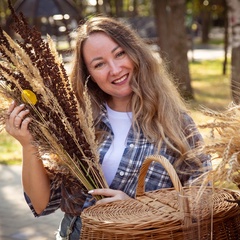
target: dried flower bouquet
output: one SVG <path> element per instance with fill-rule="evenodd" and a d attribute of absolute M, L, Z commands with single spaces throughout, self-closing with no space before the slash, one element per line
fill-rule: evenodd
<path fill-rule="evenodd" d="M 20 40 L 15 41 L 4 31 L 0 27 L 0 99 L 2 103 L 0 109 L 0 130 L 4 129 L 6 118 L 6 107 L 3 103 L 9 100 L 14 100 L 19 104 L 24 102 L 26 106 L 30 111 L 30 115 L 33 120 L 30 124 L 30 129 L 34 138 L 34 143 L 39 149 L 39 157 L 44 161 L 51 176 L 62 176 L 69 178 L 69 182 L 73 178 L 77 179 L 85 192 L 94 188 L 103 188 L 108 186 L 103 175 L 99 161 L 91 108 L 90 100 L 86 90 L 84 94 L 85 100 L 85 106 L 80 106 L 67 75 L 61 58 L 58 54 L 52 40 L 48 35 L 47 41 L 43 40 L 40 33 L 34 28 L 30 27 L 22 14 L 17 15 L 12 7 L 9 3 L 14 21 L 13 29 L 20 36 Z"/>

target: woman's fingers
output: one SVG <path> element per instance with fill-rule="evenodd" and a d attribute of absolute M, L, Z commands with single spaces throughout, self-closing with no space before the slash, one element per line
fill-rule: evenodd
<path fill-rule="evenodd" d="M 9 107 L 8 111 L 7 112 L 8 116 L 7 127 L 11 129 L 11 128 L 20 129 L 24 120 L 25 120 L 26 115 L 30 112 L 29 111 L 28 109 L 24 109 L 26 105 L 22 104 L 18 106 L 13 102 Z M 24 125 L 30 121 L 28 120 L 24 122 Z"/>
<path fill-rule="evenodd" d="M 93 195 L 100 195 L 104 196 L 109 197 L 116 195 L 116 191 L 117 191 L 119 190 L 107 189 L 93 189 L 95 190 L 90 190 L 89 193 Z"/>
<path fill-rule="evenodd" d="M 15 101 L 13 101 L 10 105 L 7 111 L 7 114 L 9 117 L 12 112 L 15 106 Z"/>
<path fill-rule="evenodd" d="M 95 190 L 90 190 L 88 193 L 94 196 L 97 195 L 101 195 L 106 197 L 96 202 L 96 204 L 102 204 L 111 202 L 119 200 L 125 200 L 130 198 L 127 194 L 119 190 L 107 189 L 93 189 Z"/>
<path fill-rule="evenodd" d="M 29 113 L 29 110 L 27 109 L 23 110 L 22 110 L 19 112 L 18 113 L 15 117 L 14 120 L 14 127 L 18 129 L 21 128 L 22 124 L 25 119 L 24 120 L 25 116 Z"/>
<path fill-rule="evenodd" d="M 21 129 L 25 131 L 28 129 L 28 125 L 31 121 L 31 118 L 28 117 L 24 119 L 21 124 Z M 26 113 L 27 114 L 29 111 Z"/>
<path fill-rule="evenodd" d="M 24 109 L 24 104 L 22 104 L 18 106 L 15 105 L 15 103 L 13 104 L 11 104 L 8 111 L 9 118 L 8 119 L 8 124 L 10 127 L 14 126 L 14 127 L 18 127 L 16 123 L 16 126 L 14 125 L 15 123 L 15 119 L 19 112 Z M 18 119 L 17 121 L 19 121 Z"/>
<path fill-rule="evenodd" d="M 27 145 L 31 143 L 32 141 L 32 136 L 28 129 L 28 125 L 29 123 L 32 119 L 26 116 L 29 114 L 29 110 L 25 109 L 25 105 L 23 104 L 16 106 L 16 103 L 13 102 L 9 107 L 7 111 L 8 118 L 6 120 L 6 128 L 5 126 L 6 131 L 16 139 L 23 145 Z"/>

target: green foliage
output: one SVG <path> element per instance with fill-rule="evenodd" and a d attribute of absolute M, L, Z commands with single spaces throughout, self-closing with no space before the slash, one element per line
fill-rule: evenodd
<path fill-rule="evenodd" d="M 1 152 L 0 159 L 0 164 L 16 164 L 21 162 L 22 153 L 21 152 L 21 146 L 18 142 L 17 140 L 16 140 L 4 131 L 0 133 L 0 154 Z"/>
<path fill-rule="evenodd" d="M 216 1 L 208 0 L 197 0 L 191 1 L 193 0 L 187 0 L 186 3 L 187 8 L 192 10 L 194 14 L 194 15 L 198 15 L 203 11 L 208 10 L 206 11 L 210 11 L 215 15 L 219 15 L 223 14 L 224 8 L 224 0 L 214 0 Z"/>

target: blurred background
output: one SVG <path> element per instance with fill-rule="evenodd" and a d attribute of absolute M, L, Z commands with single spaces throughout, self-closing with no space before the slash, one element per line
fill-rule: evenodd
<path fill-rule="evenodd" d="M 194 52 L 195 48 L 215 46 L 219 46 L 224 52 L 223 56 L 222 73 L 227 74 L 228 52 L 230 49 L 239 52 L 238 42 L 240 41 L 238 35 L 239 12 L 237 6 L 240 4 L 235 0 L 158 0 L 12 0 L 15 10 L 24 14 L 30 24 L 36 27 L 42 34 L 43 38 L 48 34 L 55 40 L 59 53 L 63 54 L 65 62 L 70 61 L 66 55 L 70 53 L 73 46 L 75 36 L 74 31 L 80 23 L 91 16 L 100 14 L 114 17 L 129 23 L 150 46 L 169 62 L 169 67 L 171 71 L 176 77 L 175 79 L 184 98 L 189 99 L 196 99 L 189 63 L 194 61 Z M 8 7 L 8 0 L 1 0 L 0 5 L 0 21 L 1 27 L 11 35 L 13 35 L 11 28 L 12 19 Z M 231 87 L 233 91 L 239 84 L 237 79 L 232 79 Z M 237 103 L 239 100 L 238 94 L 230 94 Z M 240 61 L 236 55 L 232 60 L 233 65 Z M 191 59 L 187 58 L 189 50 L 191 53 Z"/>
<path fill-rule="evenodd" d="M 30 25 L 35 26 L 41 33 L 44 39 L 48 33 L 53 39 L 58 51 L 62 56 L 67 71 L 71 71 L 71 57 L 75 42 L 75 31 L 79 24 L 94 15 L 105 15 L 114 17 L 131 25 L 151 48 L 156 56 L 165 60 L 168 64 L 168 68 L 175 77 L 175 82 L 181 94 L 188 104 L 192 115 L 197 124 L 205 123 L 209 120 L 201 111 L 202 107 L 218 111 L 224 111 L 231 102 L 239 103 L 240 99 L 239 89 L 240 85 L 240 2 L 236 0 L 11 0 L 12 4 L 17 13 L 22 12 L 27 19 Z M 36 221 L 32 216 L 23 199 L 21 187 L 21 146 L 3 130 L 0 135 L 0 239 L 54 239 L 53 234 L 57 227 L 61 213 Z M 11 29 L 12 19 L 8 5 L 8 0 L 0 0 L 0 26 L 13 38 L 18 38 Z M 207 141 L 208 132 L 200 130 Z"/>

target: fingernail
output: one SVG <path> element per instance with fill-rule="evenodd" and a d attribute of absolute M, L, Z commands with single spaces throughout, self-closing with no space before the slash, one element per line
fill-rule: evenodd
<path fill-rule="evenodd" d="M 25 106 L 25 104 L 20 104 L 20 108 L 21 107 Z"/>
<path fill-rule="evenodd" d="M 23 121 L 27 122 L 31 122 L 31 118 L 25 118 L 25 120 Z"/>
<path fill-rule="evenodd" d="M 93 190 L 88 191 L 89 194 L 91 194 L 95 191 Z"/>

